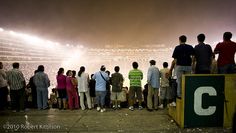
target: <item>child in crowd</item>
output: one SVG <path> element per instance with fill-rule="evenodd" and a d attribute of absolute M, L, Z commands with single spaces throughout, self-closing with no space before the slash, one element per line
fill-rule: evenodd
<path fill-rule="evenodd" d="M 55 88 L 53 88 L 51 93 L 50 94 L 49 104 L 50 108 L 57 108 L 57 104 L 58 106 L 57 102 L 58 104 L 57 97 L 57 93 Z"/>
<path fill-rule="evenodd" d="M 168 64 L 169 63 L 165 62 L 163 64 L 163 69 L 160 70 L 161 76 L 160 91 L 160 104 L 159 108 L 162 109 L 164 108 L 164 100 L 166 99 L 169 104 L 171 97 L 170 98 L 170 93 L 169 78 L 170 77 L 169 72 L 170 70 L 168 68 Z"/>

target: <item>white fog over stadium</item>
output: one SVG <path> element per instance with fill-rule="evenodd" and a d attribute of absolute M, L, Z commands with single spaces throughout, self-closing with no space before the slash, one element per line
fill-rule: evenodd
<path fill-rule="evenodd" d="M 33 74 L 34 70 L 36 70 L 38 65 L 45 65 L 45 72 L 48 73 L 49 77 L 51 81 L 52 87 L 55 87 L 55 77 L 59 68 L 63 67 L 67 70 L 69 69 L 78 71 L 80 66 L 85 66 L 88 73 L 91 74 L 99 70 L 101 65 L 105 65 L 107 69 L 112 73 L 114 72 L 113 68 L 117 65 L 121 67 L 121 73 L 123 73 L 126 79 L 125 81 L 125 85 L 128 85 L 127 74 L 132 67 L 131 65 L 133 61 L 137 61 L 139 63 L 139 67 L 144 73 L 146 77 L 146 73 L 149 63 L 148 63 L 150 59 L 154 59 L 157 61 L 158 67 L 162 67 L 162 63 L 165 61 L 171 63 L 171 55 L 173 48 L 169 47 L 169 48 L 164 45 L 147 44 L 142 47 L 137 48 L 133 47 L 127 47 L 120 45 L 111 45 L 107 44 L 100 48 L 89 48 L 81 44 L 63 44 L 40 38 L 34 35 L 30 35 L 23 33 L 7 30 L 0 28 L 0 53 L 1 55 L 0 60 L 6 65 L 5 69 L 10 69 L 13 62 L 20 62 L 20 68 L 23 72 L 27 81 Z M 145 84 L 146 79 L 142 80 Z M 155 48 L 149 49 L 150 46 Z"/>

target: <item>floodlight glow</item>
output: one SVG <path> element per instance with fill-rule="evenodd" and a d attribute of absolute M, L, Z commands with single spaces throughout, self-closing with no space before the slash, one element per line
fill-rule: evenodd
<path fill-rule="evenodd" d="M 0 28 L 0 32 L 3 32 L 5 30 L 2 28 Z"/>
<path fill-rule="evenodd" d="M 34 44 L 38 44 L 43 42 L 43 40 L 37 37 L 24 34 L 21 34 L 21 37 L 30 43 Z"/>

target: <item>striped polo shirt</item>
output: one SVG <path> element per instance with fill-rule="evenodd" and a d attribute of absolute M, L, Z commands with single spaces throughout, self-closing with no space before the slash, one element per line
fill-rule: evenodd
<path fill-rule="evenodd" d="M 143 78 L 143 74 L 141 70 L 137 69 L 134 69 L 130 71 L 129 74 L 130 86 L 139 87 L 141 87 L 141 81 Z"/>
<path fill-rule="evenodd" d="M 13 69 L 7 72 L 7 79 L 11 90 L 18 90 L 23 88 L 24 86 L 24 82 L 25 80 L 22 72 L 18 69 L 13 68 Z"/>

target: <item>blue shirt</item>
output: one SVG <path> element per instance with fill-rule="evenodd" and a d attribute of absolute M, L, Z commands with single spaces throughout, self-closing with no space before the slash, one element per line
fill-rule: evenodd
<path fill-rule="evenodd" d="M 109 79 L 108 74 L 103 71 L 98 71 L 100 72 L 96 72 L 92 78 L 95 79 L 96 83 L 95 88 L 96 91 L 106 91 L 106 81 L 110 80 Z M 102 78 L 101 73 L 105 79 L 105 80 Z"/>
<path fill-rule="evenodd" d="M 47 74 L 43 72 L 37 72 L 35 75 L 33 81 L 34 79 L 34 83 L 36 87 L 36 88 L 47 89 L 50 85 L 50 81 Z"/>
<path fill-rule="evenodd" d="M 147 77 L 147 82 L 154 88 L 159 88 L 160 86 L 160 72 L 158 68 L 153 65 L 149 67 Z"/>

